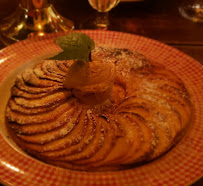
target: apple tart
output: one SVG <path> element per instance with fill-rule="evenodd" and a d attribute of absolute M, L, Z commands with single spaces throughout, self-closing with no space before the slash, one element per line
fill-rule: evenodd
<path fill-rule="evenodd" d="M 92 52 L 92 62 L 86 63 L 78 60 L 44 60 L 32 68 L 26 69 L 23 73 L 18 75 L 14 85 L 11 90 L 11 96 L 8 102 L 6 110 L 6 116 L 8 129 L 12 137 L 19 146 L 30 155 L 49 164 L 69 169 L 87 171 L 105 171 L 120 170 L 128 168 L 148 162 L 158 157 L 166 152 L 173 146 L 174 146 L 183 135 L 190 121 L 191 115 L 191 104 L 189 95 L 183 83 L 174 73 L 160 65 L 150 62 L 142 55 L 127 49 L 110 48 L 98 46 Z"/>

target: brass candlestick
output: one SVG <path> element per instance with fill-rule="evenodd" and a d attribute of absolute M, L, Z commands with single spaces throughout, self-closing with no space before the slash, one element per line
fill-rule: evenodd
<path fill-rule="evenodd" d="M 53 6 L 50 2 L 49 0 L 19 0 L 18 6 L 15 12 L 10 16 L 3 20 L 2 24 L 0 26 L 1 37 L 0 38 L 2 42 L 6 45 L 7 45 L 11 44 L 20 40 L 23 40 L 29 37 L 38 36 L 42 36 L 48 33 L 62 31 L 69 31 L 73 29 L 74 29 L 74 25 L 72 21 L 63 17 L 55 10 Z"/>

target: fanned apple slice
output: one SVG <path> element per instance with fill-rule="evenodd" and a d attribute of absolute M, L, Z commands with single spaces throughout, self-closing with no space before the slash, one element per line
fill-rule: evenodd
<path fill-rule="evenodd" d="M 69 68 L 73 63 L 73 60 L 67 60 L 69 61 L 65 60 L 64 61 L 62 60 L 56 60 L 56 63 L 59 69 L 64 72 L 67 73 L 67 72 Z"/>
<path fill-rule="evenodd" d="M 91 157 L 87 159 L 77 160 L 79 161 L 74 161 L 74 164 L 83 165 L 91 165 L 91 163 L 98 162 L 104 159 L 108 154 L 113 146 L 115 142 L 116 136 L 111 123 L 106 121 L 103 117 L 99 116 L 101 117 L 97 117 L 97 121 L 101 123 L 101 124 L 104 128 L 104 132 L 105 134 L 104 138 L 104 142 L 101 148 Z"/>
<path fill-rule="evenodd" d="M 186 124 L 189 122 L 188 119 L 191 115 L 191 104 L 189 98 L 189 96 L 185 88 L 180 85 L 181 86 L 173 86 L 169 83 L 167 84 L 163 84 L 162 85 L 161 80 L 157 79 L 153 84 L 150 82 L 146 83 L 145 81 L 140 89 L 143 89 L 138 92 L 135 91 L 135 94 L 146 94 L 151 95 L 150 94 L 156 95 L 160 99 L 166 102 L 171 105 L 172 109 L 173 107 L 175 111 L 180 114 L 182 123 Z M 149 88 L 152 87 L 155 86 L 155 88 Z"/>
<path fill-rule="evenodd" d="M 151 70 L 155 76 L 159 76 L 166 77 L 171 80 L 177 81 L 178 82 L 182 82 L 175 74 L 174 76 L 174 72 L 171 71 L 162 66 L 158 65 L 153 65 L 151 69 Z"/>
<path fill-rule="evenodd" d="M 22 77 L 25 83 L 32 86 L 43 87 L 51 87 L 59 84 L 60 83 L 52 80 L 40 79 L 34 74 L 33 69 L 27 69 L 22 73 Z"/>
<path fill-rule="evenodd" d="M 181 125 L 181 127 L 184 128 L 189 124 L 192 112 L 191 111 L 191 105 L 187 103 L 182 104 L 182 103 L 177 100 L 171 99 L 167 99 L 167 102 L 171 105 L 172 105 L 174 110 L 178 112 L 176 113 L 180 115 Z"/>
<path fill-rule="evenodd" d="M 56 62 L 56 60 L 45 60 L 46 70 L 51 73 L 53 73 L 51 74 L 59 78 L 64 79 L 66 75 L 66 72 L 62 71 L 58 66 Z"/>
<path fill-rule="evenodd" d="M 40 107 L 44 107 L 51 106 L 58 103 L 59 102 L 66 100 L 69 96 L 70 98 L 71 92 L 69 91 L 63 90 L 65 91 L 59 91 L 49 95 L 41 98 L 42 99 L 28 99 L 17 97 L 13 98 L 15 102 L 19 105 L 20 105 L 24 107 L 31 108 Z"/>
<path fill-rule="evenodd" d="M 160 114 L 168 123 L 168 124 L 170 131 L 172 137 L 176 137 L 174 136 L 177 135 L 181 129 L 181 123 L 180 116 L 177 111 L 175 111 L 173 107 L 166 101 L 162 98 L 164 96 L 158 95 L 155 93 L 144 93 L 140 92 L 141 97 L 145 99 L 154 106 L 155 109 L 156 107 L 156 112 Z"/>
<path fill-rule="evenodd" d="M 75 106 L 71 106 L 70 104 L 70 107 L 60 116 L 57 119 L 50 122 L 47 122 L 38 124 L 20 125 L 19 125 L 15 123 L 10 123 L 10 127 L 15 130 L 18 134 L 22 134 L 29 135 L 42 133 L 50 131 L 55 129 L 63 125 L 69 118 L 74 112 L 76 112 L 77 107 Z"/>
<path fill-rule="evenodd" d="M 150 112 L 153 112 L 162 113 L 163 116 L 161 117 L 166 117 L 167 115 L 168 120 L 166 120 L 170 122 L 169 127 L 170 133 L 172 137 L 180 130 L 181 126 L 180 120 L 179 122 L 180 117 L 178 113 L 168 102 L 166 99 L 161 96 L 163 95 L 154 95 L 156 94 L 155 92 L 151 93 L 144 91 L 137 91 L 136 93 L 137 97 L 134 97 L 136 96 L 127 99 L 120 105 L 118 111 L 123 108 L 128 107 L 133 107 L 134 103 L 136 105 L 140 104 L 144 106 L 145 107 L 149 107 L 150 104 Z M 142 112 L 139 113 L 142 114 Z M 177 123 L 176 124 L 176 125 L 173 124 Z M 147 116 L 146 114 L 145 117 Z M 170 114 L 170 118 L 169 116 Z"/>
<path fill-rule="evenodd" d="M 40 79 L 45 79 L 60 82 L 58 83 L 63 83 L 64 79 L 64 78 L 62 75 L 61 77 L 57 77 L 46 75 L 45 72 L 40 68 L 42 68 L 42 64 L 41 63 L 37 65 L 36 65 L 34 69 L 33 68 L 33 73 Z M 64 74 L 65 77 L 65 74 L 63 73 L 65 72 L 60 72 L 63 74 Z"/>
<path fill-rule="evenodd" d="M 175 81 L 174 79 L 171 79 L 165 75 L 166 76 L 161 75 L 161 76 L 158 74 L 151 74 L 146 77 L 144 78 L 149 82 L 157 85 L 157 87 L 164 86 L 162 85 L 167 85 L 175 88 L 181 90 L 179 91 L 184 93 L 184 94 L 186 93 L 187 95 L 187 92 L 184 86 L 181 82 L 180 80 Z"/>
<path fill-rule="evenodd" d="M 87 119 L 87 114 L 85 114 L 83 119 L 81 115 L 80 118 L 80 120 L 87 121 L 87 127 L 85 135 L 84 133 L 84 138 L 77 144 L 64 149 L 53 151 L 52 151 L 41 153 L 41 155 L 50 159 L 55 159 L 57 157 L 61 157 L 65 156 L 70 155 L 81 152 L 87 145 L 91 143 L 91 142 L 94 138 L 96 131 L 96 124 L 92 119 L 88 119 L 88 122 Z M 89 117 L 91 117 L 90 114 Z"/>
<path fill-rule="evenodd" d="M 145 119 L 138 115 L 133 113 L 129 114 L 128 112 L 128 119 L 129 123 L 137 123 L 135 124 L 139 125 L 139 129 L 141 129 L 138 133 L 142 134 L 141 142 L 139 146 L 139 148 L 128 156 L 128 158 L 126 158 L 120 163 L 124 164 L 127 164 L 140 162 L 150 155 L 151 154 L 152 154 L 157 143 L 157 136 L 153 126 L 148 124 Z"/>
<path fill-rule="evenodd" d="M 66 73 L 62 71 L 58 68 L 55 60 L 44 60 L 41 67 L 42 70 L 46 75 L 60 78 L 62 77 L 64 78 L 66 74 Z"/>
<path fill-rule="evenodd" d="M 95 120 L 96 120 L 96 131 L 95 135 L 93 139 L 81 152 L 68 156 L 67 156 L 56 158 L 56 160 L 65 161 L 70 161 L 75 162 L 75 160 L 81 160 L 79 159 L 89 158 L 95 154 L 102 146 L 104 141 L 105 135 L 105 130 L 103 126 L 101 124 L 96 118 L 92 116 L 92 119 Z"/>
<path fill-rule="evenodd" d="M 68 117 L 62 119 L 66 119 L 61 121 L 61 122 L 65 123 L 60 127 L 54 129 L 56 130 L 47 131 L 43 133 L 38 134 L 26 135 L 18 135 L 19 138 L 24 141 L 29 143 L 40 144 L 45 144 L 55 140 L 59 138 L 61 138 L 70 133 L 77 124 L 79 115 L 80 115 L 81 111 L 81 109 L 77 108 L 77 110 L 70 118 L 70 111 L 68 114 L 64 114 Z M 57 122 L 56 120 L 55 122 Z"/>
<path fill-rule="evenodd" d="M 98 167 L 98 166 L 111 165 L 120 164 L 122 163 L 121 160 L 126 154 L 132 146 L 135 140 L 133 139 L 136 138 L 137 140 L 137 142 L 139 142 L 138 133 L 137 134 L 137 129 L 134 124 L 135 123 L 129 123 L 128 119 L 126 118 L 125 114 L 117 115 L 115 115 L 115 118 L 121 126 L 125 134 L 125 135 L 116 139 L 116 143 L 115 144 L 108 155 L 104 160 L 97 163 L 94 163 L 93 166 Z"/>
<path fill-rule="evenodd" d="M 169 117 L 170 114 L 171 120 L 169 125 L 171 128 L 170 127 L 172 135 L 173 136 L 181 130 L 181 123 L 177 120 L 180 119 L 179 115 L 177 111 L 176 112 L 172 111 L 174 110 L 172 106 L 168 104 L 168 102 L 164 99 L 173 98 L 178 99 L 179 93 L 178 95 L 172 94 L 171 94 L 168 92 L 161 91 L 159 88 L 160 80 L 158 79 L 155 81 L 153 83 L 148 81 L 147 79 L 143 78 L 142 83 L 139 84 L 139 87 L 137 91 L 134 91 L 134 95 L 136 95 L 147 100 L 153 104 L 151 105 L 157 105 L 153 107 L 155 108 L 158 107 L 160 108 L 160 106 L 163 110 L 159 109 L 160 114 L 161 113 L 164 111 L 165 111 L 166 114 L 165 115 Z M 178 123 L 178 125 L 174 125 L 173 122 L 176 123 Z M 163 114 L 164 116 L 164 113 Z M 168 120 L 169 122 L 169 119 Z"/>
<path fill-rule="evenodd" d="M 50 111 L 59 106 L 59 104 L 60 104 L 64 101 L 61 101 L 53 105 L 46 107 L 29 108 L 26 108 L 17 104 L 16 103 L 13 99 L 10 99 L 8 103 L 8 105 L 12 111 L 14 111 L 25 114 L 36 114 L 44 112 Z"/>
<path fill-rule="evenodd" d="M 137 106 L 141 104 L 142 105 L 144 105 L 144 107 L 147 106 L 145 102 L 145 99 L 139 98 L 139 100 L 137 96 L 131 96 L 133 97 L 129 97 L 124 100 L 123 101 L 120 105 L 118 105 L 117 109 L 116 107 L 116 112 L 123 108 L 131 106 Z"/>
<path fill-rule="evenodd" d="M 146 160 L 149 160 L 154 159 L 154 158 L 159 156 L 165 152 L 167 152 L 167 150 L 171 147 L 172 139 L 167 123 L 157 122 L 151 122 L 153 123 L 149 123 L 149 125 L 153 125 L 154 126 L 154 130 L 156 131 L 157 138 L 158 138 L 156 146 L 154 149 L 153 153 L 151 154 L 150 155 Z"/>
<path fill-rule="evenodd" d="M 64 65 L 68 68 L 76 61 L 74 60 L 65 60 L 64 63 Z"/>
<path fill-rule="evenodd" d="M 84 137 L 85 131 L 86 133 L 87 124 L 87 120 L 81 120 L 79 117 L 79 122 L 71 132 L 65 136 L 61 138 L 51 142 L 47 143 L 43 145 L 36 144 L 26 143 L 21 140 L 19 143 L 19 145 L 27 151 L 33 154 L 36 154 L 36 152 L 40 152 L 53 151 L 55 150 L 68 148 L 79 143 Z M 84 114 L 86 114 L 86 110 L 83 110 L 80 116 L 80 117 L 84 118 Z"/>
<path fill-rule="evenodd" d="M 114 118 L 114 114 L 109 114 L 101 116 L 104 117 L 107 122 L 110 123 L 111 126 L 113 131 L 114 131 L 115 138 L 116 137 L 123 137 L 125 134 L 124 130 L 122 128 L 121 124 Z"/>
<path fill-rule="evenodd" d="M 171 109 L 173 109 L 175 113 L 179 115 L 179 117 L 182 122 L 181 123 L 181 127 L 183 124 L 187 124 L 191 115 L 191 104 L 188 98 L 188 94 L 187 93 L 180 95 L 179 94 L 175 95 L 170 94 L 170 92 L 162 91 L 160 94 L 160 90 L 156 91 L 151 91 L 152 94 L 163 101 L 167 102 L 166 103 L 166 104 L 170 105 Z"/>
<path fill-rule="evenodd" d="M 126 122 L 126 127 L 128 124 L 128 128 L 130 124 L 131 125 L 129 133 L 130 132 L 132 136 L 132 144 L 128 150 L 128 151 L 124 157 L 119 160 L 115 161 L 119 164 L 126 164 L 126 162 L 130 161 L 131 158 L 135 156 L 134 155 L 140 148 L 142 144 L 143 146 L 144 139 L 142 138 L 144 138 L 141 127 L 137 123 L 137 121 L 131 119 L 131 118 L 128 113 L 122 113 L 119 115 L 124 115 L 124 118 L 123 116 L 117 121 L 121 120 L 121 122 Z"/>
<path fill-rule="evenodd" d="M 157 137 L 156 145 L 152 154 L 150 154 L 150 159 L 152 159 L 155 157 L 157 157 L 164 152 L 168 150 L 168 146 L 169 148 L 172 141 L 172 139 L 167 122 L 162 119 L 160 114 L 155 111 L 147 105 L 150 108 L 142 107 L 141 108 L 146 108 L 141 110 L 140 107 L 135 107 L 134 106 L 123 108 L 118 111 L 123 112 L 127 112 L 140 116 L 145 119 L 149 126 L 153 126 Z"/>
<path fill-rule="evenodd" d="M 6 113 L 6 114 L 8 121 L 13 122 L 15 122 L 19 124 L 20 125 L 25 125 L 41 123 L 51 121 L 57 118 L 58 117 L 68 109 L 69 109 L 70 105 L 69 101 L 72 103 L 72 100 L 70 100 L 61 105 L 53 110 L 45 113 L 42 113 L 34 115 L 29 115 L 21 114 L 16 112 L 10 111 L 12 110 L 8 107 L 7 106 Z"/>
<path fill-rule="evenodd" d="M 148 108 L 148 106 L 147 108 L 145 104 L 141 104 L 137 103 L 138 104 L 132 104 L 134 105 L 126 106 L 121 108 L 116 112 L 123 113 L 121 112 L 129 113 L 133 113 L 138 115 L 141 116 L 146 119 L 148 116 L 149 118 L 150 113 L 149 113 L 151 109 Z"/>
<path fill-rule="evenodd" d="M 11 95 L 15 97 L 21 97 L 29 99 L 31 98 L 34 99 L 43 97 L 49 94 L 49 92 L 45 93 L 35 93 L 37 94 L 29 93 L 19 89 L 17 86 L 13 86 L 11 90 Z"/>
<path fill-rule="evenodd" d="M 39 87 L 35 87 L 27 85 L 25 83 L 22 77 L 23 76 L 17 76 L 15 83 L 15 84 L 20 90 L 30 93 L 34 94 L 37 93 L 37 94 L 40 93 L 46 93 L 55 91 L 59 89 L 63 88 L 63 85 L 58 83 L 57 85 L 50 87 L 42 87 L 44 88 Z"/>

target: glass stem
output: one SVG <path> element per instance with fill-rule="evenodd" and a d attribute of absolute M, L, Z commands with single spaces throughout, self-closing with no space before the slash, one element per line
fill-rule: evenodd
<path fill-rule="evenodd" d="M 108 12 L 97 12 L 96 20 L 96 24 L 99 30 L 100 29 L 105 29 L 103 30 L 107 29 L 108 25 L 109 25 Z"/>

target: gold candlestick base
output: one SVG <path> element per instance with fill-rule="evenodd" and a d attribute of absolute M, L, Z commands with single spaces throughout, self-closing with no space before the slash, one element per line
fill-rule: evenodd
<path fill-rule="evenodd" d="M 54 9 L 53 5 L 50 4 L 46 7 L 37 9 L 37 8 L 32 9 L 30 10 L 26 8 L 22 7 L 21 3 L 19 5 L 15 12 L 9 17 L 4 20 L 3 24 L 0 25 L 0 29 L 1 33 L 0 38 L 2 42 L 6 45 L 7 45 L 11 44 L 20 40 L 23 40 L 29 37 L 38 36 L 42 36 L 48 33 L 63 31 L 69 31 L 75 28 L 73 22 L 63 17 Z"/>

